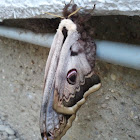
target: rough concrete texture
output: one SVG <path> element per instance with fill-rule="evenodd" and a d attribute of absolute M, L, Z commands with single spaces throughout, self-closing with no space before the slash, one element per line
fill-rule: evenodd
<path fill-rule="evenodd" d="M 25 18 L 38 17 L 51 17 L 48 15 L 43 13 L 48 12 L 55 14 L 60 15 L 62 14 L 62 10 L 64 7 L 65 3 L 69 3 L 71 1 L 69 0 L 63 0 L 59 1 L 55 0 L 12 0 L 1 0 L 0 5 L 0 20 L 7 19 Z M 94 14 L 99 15 L 130 15 L 128 16 L 136 15 L 140 15 L 140 4 L 139 0 L 128 0 L 130 1 L 122 0 L 93 0 L 74 0 L 74 4 L 75 2 L 78 6 L 79 7 L 83 7 L 83 9 L 81 11 L 85 12 L 92 9 L 94 4 L 96 4 L 96 9 L 94 10 Z"/>
<path fill-rule="evenodd" d="M 103 62 L 97 61 L 96 68 L 96 72 L 101 76 L 102 86 L 100 90 L 89 97 L 87 101 L 80 109 L 77 114 L 77 117 L 72 126 L 68 131 L 66 135 L 61 140 L 107 140 L 140 140 L 140 71 L 135 70 L 113 65 Z M 18 133 L 19 140 L 40 140 L 39 122 L 40 108 L 41 101 L 43 90 L 43 83 L 44 71 L 46 60 L 48 55 L 49 49 L 20 42 L 11 40 L 10 39 L 0 38 L 0 117 L 3 118 L 4 117 L 6 121 L 16 133 Z"/>

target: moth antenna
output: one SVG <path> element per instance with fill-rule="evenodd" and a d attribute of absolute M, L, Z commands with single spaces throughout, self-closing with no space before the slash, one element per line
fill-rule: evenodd
<path fill-rule="evenodd" d="M 74 2 L 74 0 L 72 0 L 68 3 L 70 4 L 66 4 L 64 0 L 65 7 L 67 5 L 69 5 L 73 2 L 72 1 Z"/>
<path fill-rule="evenodd" d="M 71 4 L 73 2 L 74 4 L 74 0 L 72 0 L 68 3 Z"/>
<path fill-rule="evenodd" d="M 57 15 L 47 12 L 44 13 L 50 15 L 63 19 L 65 18 L 62 16 Z"/>
<path fill-rule="evenodd" d="M 82 10 L 82 7 L 79 8 L 70 14 L 68 17 L 69 18 L 73 15 L 77 13 L 81 8 Z"/>

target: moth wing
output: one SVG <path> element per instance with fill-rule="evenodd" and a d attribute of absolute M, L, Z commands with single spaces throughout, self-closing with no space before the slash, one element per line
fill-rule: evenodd
<path fill-rule="evenodd" d="M 46 137 L 45 136 L 48 131 L 46 130 L 50 128 L 47 126 L 51 126 L 49 127 L 54 128 L 54 124 L 56 126 L 58 125 L 53 122 L 56 122 L 58 117 L 55 117 L 57 113 L 52 109 L 53 99 L 52 101 L 53 95 L 54 93 L 50 90 L 54 88 L 54 80 L 50 80 L 55 78 L 55 74 L 57 66 L 58 61 L 56 60 L 59 60 L 59 54 L 61 50 L 62 45 L 64 36 L 63 35 L 61 31 L 57 30 L 57 32 L 54 38 L 50 51 L 47 61 L 45 71 L 45 75 L 44 92 L 41 106 L 40 117 L 40 129 L 42 137 Z M 50 65 L 53 63 L 55 65 Z"/>
<path fill-rule="evenodd" d="M 57 112 L 65 114 L 75 114 L 78 109 L 85 101 L 86 97 L 91 93 L 99 89 L 100 85 L 100 81 L 99 77 L 95 74 L 93 68 L 90 64 L 89 61 L 89 56 L 87 59 L 87 55 L 90 56 L 90 54 L 86 53 L 85 54 L 85 50 L 84 46 L 80 42 L 80 37 L 77 32 L 73 32 L 72 34 L 67 37 L 65 42 L 62 48 L 60 57 L 57 69 L 56 78 L 55 88 L 55 92 L 54 101 L 55 101 L 54 108 Z M 77 72 L 76 75 L 76 80 L 75 84 L 70 84 L 68 81 L 68 75 L 69 71 L 71 71 L 74 70 Z M 69 44 L 66 42 L 69 41 Z M 94 52 L 90 52 L 88 53 L 92 53 Z"/>
<path fill-rule="evenodd" d="M 52 140 L 60 140 L 63 135 L 64 135 L 71 125 L 75 117 L 76 112 L 81 105 L 85 102 L 87 96 L 92 92 L 96 90 L 100 87 L 100 82 L 99 77 L 95 75 L 91 62 L 93 61 L 91 55 L 96 52 L 92 51 L 87 52 L 84 45 L 83 46 L 80 40 L 80 36 L 76 30 L 72 30 L 68 31 L 68 35 L 64 41 L 63 40 L 64 37 L 61 30 L 58 29 L 54 39 L 50 53 L 47 61 L 45 73 L 45 79 L 46 77 L 45 83 L 43 99 L 41 108 L 40 121 L 40 126 L 41 134 L 43 139 Z M 76 74 L 76 76 L 74 84 L 71 84 L 68 79 L 69 77 L 69 72 L 73 69 Z M 90 49 L 93 50 L 95 49 Z M 71 24 L 70 25 L 71 28 Z"/>

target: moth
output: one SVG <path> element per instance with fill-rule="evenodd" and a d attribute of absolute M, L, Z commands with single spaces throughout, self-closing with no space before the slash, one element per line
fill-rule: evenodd
<path fill-rule="evenodd" d="M 66 132 L 71 126 L 76 116 L 77 111 L 86 100 L 89 95 L 99 89 L 101 85 L 100 79 L 98 75 L 94 72 L 95 62 L 96 46 L 93 40 L 88 34 L 84 28 L 85 23 L 86 24 L 88 16 L 82 17 L 75 13 L 80 9 L 77 9 L 75 4 L 73 5 L 71 10 L 67 10 L 71 4 L 67 4 L 63 11 L 64 19 L 60 23 L 54 38 L 50 51 L 47 61 L 45 71 L 45 77 L 44 92 L 41 106 L 40 119 L 40 128 L 42 140 L 60 140 L 64 136 Z"/>

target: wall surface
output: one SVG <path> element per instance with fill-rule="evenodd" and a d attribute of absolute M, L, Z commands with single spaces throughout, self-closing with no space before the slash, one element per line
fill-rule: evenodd
<path fill-rule="evenodd" d="M 49 51 L 50 49 L 0 37 L 0 42 L 0 140 L 8 139 L 12 140 L 41 140 L 39 126 L 40 107 L 41 103 L 44 81 L 44 70 Z M 102 82 L 102 86 L 100 90 L 90 96 L 85 104 L 80 109 L 77 113 L 77 117 L 72 126 L 61 140 L 71 139 L 70 140 L 121 140 L 140 140 L 140 71 L 109 64 L 101 61 L 97 61 L 96 70 L 100 77 Z M 43 17 L 43 13 L 47 11 L 58 15 L 61 14 L 64 5 L 64 1 L 46 0 L 0 0 L 0 20 L 14 18 L 20 18 Z M 139 19 L 134 20 L 135 16 L 133 17 L 128 17 L 129 19 L 117 17 L 114 18 L 115 22 L 113 22 L 113 18 L 108 17 L 96 19 L 95 25 L 101 22 L 101 26 L 96 27 L 98 32 L 96 38 L 102 36 L 102 39 L 115 39 L 115 41 L 121 41 L 139 44 Z M 96 10 L 93 12 L 97 15 L 110 15 L 114 14 L 129 15 L 139 15 L 140 11 L 140 5 L 139 0 L 128 0 L 130 1 L 122 0 L 83 0 L 82 2 L 79 0 L 75 0 L 75 2 L 78 6 L 82 6 L 85 9 L 91 9 L 94 4 L 96 4 Z M 135 22 L 135 26 L 131 27 L 131 22 Z M 65 1 L 67 4 L 70 0 Z M 118 31 L 120 35 L 117 34 Z"/>
<path fill-rule="evenodd" d="M 47 12 L 54 13 L 54 14 L 61 15 L 63 9 L 65 4 L 70 2 L 70 0 L 59 0 L 61 1 L 53 0 L 10 0 L 1 0 L 0 5 L 0 18 L 1 22 L 3 19 L 23 18 L 42 17 L 50 17 L 46 14 L 43 13 Z M 140 4 L 139 0 L 128 0 L 130 1 L 124 0 L 74 0 L 74 2 L 79 6 L 77 7 L 82 7 L 84 8 L 80 11 L 84 11 L 92 9 L 94 4 L 96 4 L 96 9 L 94 10 L 94 14 L 99 15 L 129 15 L 131 16 L 136 15 L 140 15 Z"/>
<path fill-rule="evenodd" d="M 49 50 L 50 49 L 17 41 L 10 40 L 8 39 L 0 38 L 0 135 L 0 140 L 41 140 L 40 136 L 39 125 L 40 108 L 43 90 L 44 80 L 44 70 Z M 74 121 L 72 126 L 61 140 L 140 140 L 140 71 L 135 70 L 113 65 L 109 64 L 99 61 L 97 61 L 96 70 L 100 77 L 102 82 L 102 86 L 98 92 L 91 94 L 85 104 L 78 111 L 76 120 Z M 1 130 L 3 128 L 9 127 L 14 131 L 13 135 L 8 131 Z"/>

